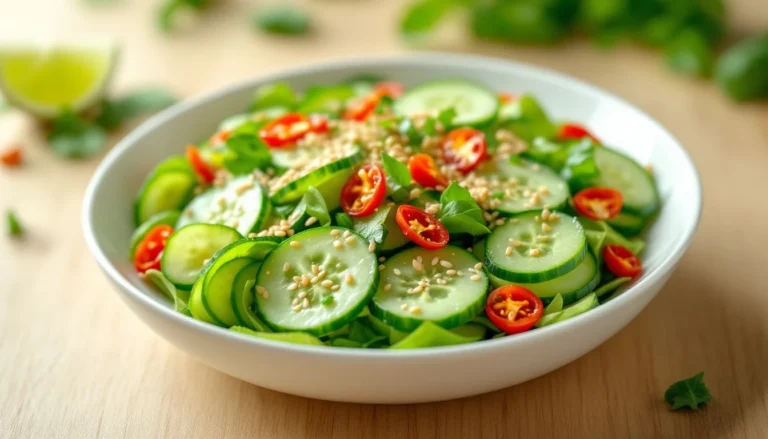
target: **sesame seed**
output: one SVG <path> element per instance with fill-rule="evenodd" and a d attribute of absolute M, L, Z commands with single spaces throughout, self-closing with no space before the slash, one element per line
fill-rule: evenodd
<path fill-rule="evenodd" d="M 304 287 L 308 287 L 310 284 L 310 278 L 305 275 L 306 276 L 302 276 L 302 280 L 301 282 Z"/>
<path fill-rule="evenodd" d="M 541 218 L 545 221 L 549 220 L 549 218 L 551 213 L 548 208 L 547 210 L 546 208 L 542 211 L 541 216 Z"/>
<path fill-rule="evenodd" d="M 338 291 L 340 288 L 340 286 L 338 285 L 333 285 L 331 288 L 332 291 Z"/>
<path fill-rule="evenodd" d="M 438 281 L 437 279 L 437 283 L 441 285 L 446 285 L 447 283 L 447 281 L 443 279 L 439 279 Z"/>
<path fill-rule="evenodd" d="M 376 247 L 376 246 L 375 242 L 370 242 L 368 247 L 368 251 L 370 252 L 374 252 Z"/>
<path fill-rule="evenodd" d="M 261 295 L 263 295 L 266 291 L 266 290 L 263 286 L 257 285 L 256 288 L 257 293 Z"/>
<path fill-rule="evenodd" d="M 469 278 L 473 281 L 478 281 L 482 280 L 482 276 L 476 274 L 472 276 Z"/>
<path fill-rule="evenodd" d="M 384 264 L 380 264 L 378 268 L 380 272 L 381 271 L 384 270 L 386 268 Z"/>
<path fill-rule="evenodd" d="M 384 290 L 386 291 L 390 291 L 392 286 L 391 283 L 389 283 L 385 285 Z"/>
<path fill-rule="evenodd" d="M 401 271 L 399 269 L 395 268 L 393 271 L 396 276 L 400 276 L 401 275 Z M 382 266 L 383 268 L 383 265 Z"/>
<path fill-rule="evenodd" d="M 300 299 L 298 298 L 294 298 L 291 304 L 293 306 L 299 305 L 300 301 Z"/>
<path fill-rule="evenodd" d="M 292 311 L 297 312 L 299 312 L 301 310 L 301 306 L 300 305 L 296 305 L 292 307 Z"/>
<path fill-rule="evenodd" d="M 287 288 L 288 291 L 293 291 L 297 289 L 298 288 L 298 284 L 294 283 L 291 283 Z"/>
<path fill-rule="evenodd" d="M 321 286 L 325 288 L 329 288 L 333 286 L 333 281 L 329 280 L 323 280 L 320 284 Z"/>
<path fill-rule="evenodd" d="M 413 260 L 412 261 L 412 265 L 415 270 L 419 272 L 423 271 L 423 263 L 415 259 Z"/>
<path fill-rule="evenodd" d="M 300 242 L 298 241 L 291 241 L 289 245 L 293 248 L 300 248 L 301 246 Z"/>
<path fill-rule="evenodd" d="M 409 305 L 404 303 L 400 306 L 401 310 L 407 310 L 409 307 Z"/>
<path fill-rule="evenodd" d="M 464 274 L 460 269 L 458 272 L 457 270 L 457 275 L 459 276 L 463 276 Z"/>
<path fill-rule="evenodd" d="M 301 283 L 302 279 L 303 278 L 299 276 L 295 276 L 292 278 L 294 282 L 298 284 L 299 283 Z"/>
<path fill-rule="evenodd" d="M 334 229 L 330 231 L 330 235 L 333 237 L 337 237 L 341 234 L 340 230 L 336 229 Z"/>
<path fill-rule="evenodd" d="M 251 181 L 249 181 L 239 186 L 235 189 L 236 195 L 240 196 L 247 191 L 253 188 L 255 184 Z"/>
<path fill-rule="evenodd" d="M 250 233 L 246 236 L 249 238 L 254 238 L 258 237 L 258 234 L 256 233 Z"/>
<path fill-rule="evenodd" d="M 477 270 L 481 270 L 483 268 L 483 264 L 480 262 L 478 262 L 478 263 L 474 265 L 474 269 Z"/>
<path fill-rule="evenodd" d="M 343 244 L 342 242 L 338 240 L 334 240 L 333 242 L 333 246 L 338 249 L 342 249 L 343 248 Z"/>
<path fill-rule="evenodd" d="M 540 249 L 534 248 L 529 250 L 529 255 L 532 256 L 536 257 L 541 255 L 541 253 Z"/>
<path fill-rule="evenodd" d="M 283 271 L 286 272 L 288 272 L 289 271 L 291 267 L 290 263 L 286 262 L 283 267 Z"/>
<path fill-rule="evenodd" d="M 434 257 L 431 262 L 431 265 L 434 266 L 438 264 L 439 260 L 439 258 L 438 257 Z"/>
<path fill-rule="evenodd" d="M 284 237 L 288 234 L 284 231 L 282 230 L 278 230 L 274 232 L 274 236 L 279 237 Z"/>
<path fill-rule="evenodd" d="M 351 273 L 347 273 L 345 280 L 346 284 L 351 285 L 353 285 L 355 280 L 353 275 Z"/>
<path fill-rule="evenodd" d="M 417 306 L 412 306 L 411 308 L 410 306 L 409 312 L 412 314 L 420 314 L 421 312 L 421 308 Z"/>
<path fill-rule="evenodd" d="M 424 289 L 425 288 L 421 286 L 417 286 L 411 290 L 411 293 L 416 294 L 417 294 L 421 293 Z"/>
<path fill-rule="evenodd" d="M 350 237 L 345 238 L 344 243 L 347 244 L 351 244 L 355 242 L 356 240 L 356 238 L 352 236 L 348 236 Z"/>
<path fill-rule="evenodd" d="M 454 266 L 450 262 L 446 260 L 442 260 L 441 262 L 440 260 L 440 265 L 446 268 L 451 268 Z"/>
<path fill-rule="evenodd" d="M 289 229 L 287 233 L 289 237 L 292 237 L 295 233 L 296 232 L 292 229 Z"/>
<path fill-rule="evenodd" d="M 495 225 L 500 226 L 505 224 L 506 220 L 502 218 L 495 220 Z"/>
<path fill-rule="evenodd" d="M 314 285 L 315 284 L 319 282 L 320 280 L 319 276 L 314 276 L 310 278 L 310 283 Z"/>
<path fill-rule="evenodd" d="M 550 215 L 549 220 L 552 221 L 557 221 L 559 219 L 559 215 L 555 212 L 554 212 Z"/>
<path fill-rule="evenodd" d="M 436 185 L 435 188 L 436 190 L 441 192 L 445 190 L 446 188 L 445 186 L 441 185 Z"/>
<path fill-rule="evenodd" d="M 297 296 L 299 299 L 303 299 L 307 297 L 308 293 L 304 291 L 300 292 Z"/>
<path fill-rule="evenodd" d="M 312 225 L 317 222 L 317 218 L 313 217 L 309 217 L 304 223 L 304 227 L 308 227 Z"/>
<path fill-rule="evenodd" d="M 319 274 L 318 272 L 317 278 L 320 279 L 324 279 L 327 274 L 328 273 L 324 270 L 321 270 Z"/>
<path fill-rule="evenodd" d="M 383 262 L 387 259 L 383 256 L 380 256 L 378 259 L 379 262 Z"/>
<path fill-rule="evenodd" d="M 449 276 L 455 276 L 457 275 L 457 271 L 452 269 L 450 269 L 446 271 L 446 274 Z"/>
<path fill-rule="evenodd" d="M 348 230 L 346 230 L 344 231 L 342 236 L 345 238 L 349 237 L 351 234 L 352 233 Z"/>
<path fill-rule="evenodd" d="M 413 188 L 409 193 L 409 197 L 410 199 L 414 199 L 421 195 L 422 191 L 420 188 Z"/>
<path fill-rule="evenodd" d="M 505 251 L 505 255 L 507 256 L 511 256 L 513 253 L 513 248 L 511 247 L 507 247 Z"/>
<path fill-rule="evenodd" d="M 543 232 L 547 232 L 547 233 L 552 231 L 552 227 L 550 225 L 546 223 L 542 223 L 542 225 L 541 227 Z"/>
<path fill-rule="evenodd" d="M 310 303 L 308 298 L 304 298 L 301 306 L 305 309 L 309 307 Z"/>

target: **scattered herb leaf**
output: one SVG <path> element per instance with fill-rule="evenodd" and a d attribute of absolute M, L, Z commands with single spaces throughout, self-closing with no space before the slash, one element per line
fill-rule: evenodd
<path fill-rule="evenodd" d="M 159 111 L 173 104 L 177 101 L 177 97 L 168 91 L 160 88 L 149 88 L 141 90 L 135 91 L 116 99 L 106 99 L 102 104 L 101 112 L 96 119 L 96 123 L 107 130 L 116 128 L 125 121 L 139 116 L 143 114 Z"/>
<path fill-rule="evenodd" d="M 665 401 L 671 406 L 671 410 L 677 410 L 686 407 L 695 410 L 711 401 L 712 398 L 708 389 L 704 383 L 703 378 L 703 371 L 692 377 L 679 381 L 671 385 L 665 393 L 664 396 Z"/>
<path fill-rule="evenodd" d="M 190 10 L 199 12 L 209 5 L 210 0 L 166 0 L 161 6 L 158 13 L 157 24 L 160 30 L 167 32 L 172 30 L 174 26 L 174 22 L 179 12 L 186 10 Z"/>
<path fill-rule="evenodd" d="M 237 134 L 228 138 L 225 143 L 225 149 L 223 161 L 224 166 L 231 172 L 236 175 L 248 174 L 256 169 L 266 169 L 271 163 L 271 155 L 267 147 L 263 143 L 258 136 L 251 134 Z"/>
<path fill-rule="evenodd" d="M 349 215 L 344 212 L 339 212 L 335 214 L 335 221 L 337 226 L 346 228 L 351 229 L 353 228 L 353 220 Z"/>
<path fill-rule="evenodd" d="M 403 201 L 408 195 L 408 188 L 412 182 L 411 176 L 407 166 L 384 152 L 383 151 L 381 156 L 383 168 L 386 174 L 387 185 L 389 196 L 398 202 Z"/>
<path fill-rule="evenodd" d="M 284 82 L 275 82 L 258 87 L 255 92 L 254 96 L 249 108 L 250 111 L 264 110 L 269 108 L 282 107 L 291 108 L 296 105 L 298 98 L 294 89 L 288 84 Z"/>
<path fill-rule="evenodd" d="M 9 209 L 6 213 L 7 233 L 12 237 L 17 237 L 23 235 L 23 229 L 17 217 L 14 212 Z"/>
<path fill-rule="evenodd" d="M 440 198 L 440 209 L 438 217 L 451 234 L 456 234 L 467 233 L 473 236 L 478 236 L 486 234 L 490 232 L 482 215 L 482 210 L 466 189 L 462 187 L 456 182 L 452 182 L 449 186 L 442 194 Z"/>
<path fill-rule="evenodd" d="M 82 118 L 70 110 L 65 110 L 53 122 L 53 127 L 51 131 L 48 135 L 48 140 L 54 152 L 63 156 L 73 158 L 82 158 L 90 156 L 99 152 L 103 149 L 106 143 L 106 133 L 104 128 Z"/>
<path fill-rule="evenodd" d="M 422 38 L 436 27 L 439 22 L 455 7 L 459 4 L 459 0 L 419 0 L 410 5 L 405 12 L 400 24 L 400 32 L 403 37 L 409 39 L 418 39 Z"/>
<path fill-rule="evenodd" d="M 299 35 L 307 33 L 310 29 L 311 22 L 309 15 L 293 6 L 287 5 L 264 7 L 256 10 L 253 18 L 253 22 L 255 26 L 268 33 L 287 35 Z"/>
<path fill-rule="evenodd" d="M 357 218 L 353 219 L 353 230 L 363 236 L 367 241 L 382 244 L 384 241 L 388 232 L 384 224 L 391 208 L 390 207 L 382 208 L 380 207 L 378 211 L 363 218 Z"/>

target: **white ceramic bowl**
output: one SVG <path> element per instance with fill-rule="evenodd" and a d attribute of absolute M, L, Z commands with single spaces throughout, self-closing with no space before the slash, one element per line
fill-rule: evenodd
<path fill-rule="evenodd" d="M 421 53 L 380 58 L 344 60 L 292 70 L 255 79 L 177 104 L 140 126 L 114 148 L 97 170 L 85 194 L 83 225 L 87 243 L 107 277 L 114 283 L 122 299 L 151 328 L 174 345 L 217 370 L 259 386 L 296 395 L 329 400 L 372 403 L 412 403 L 458 398 L 500 389 L 543 375 L 588 353 L 629 323 L 662 288 L 691 241 L 701 210 L 701 189 L 696 169 L 681 145 L 658 123 L 633 106 L 612 95 L 574 79 L 550 71 L 501 60 L 466 56 Z M 175 313 L 168 302 L 139 279 L 126 255 L 133 226 L 133 201 L 144 176 L 162 159 L 181 152 L 185 145 L 210 135 L 221 120 L 246 108 L 256 86 L 278 80 L 287 81 L 299 89 L 318 83 L 333 83 L 362 72 L 373 72 L 409 85 L 441 77 L 465 78 L 483 83 L 497 90 L 535 95 L 555 118 L 583 122 L 608 144 L 653 167 L 662 200 L 662 210 L 647 236 L 648 245 L 643 255 L 644 275 L 621 295 L 594 310 L 564 322 L 511 337 L 463 345 L 407 351 L 370 350 L 304 346 L 280 343 L 243 336 Z"/>

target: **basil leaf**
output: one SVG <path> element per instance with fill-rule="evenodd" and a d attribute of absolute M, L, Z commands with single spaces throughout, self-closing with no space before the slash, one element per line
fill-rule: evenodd
<path fill-rule="evenodd" d="M 702 77 L 706 77 L 710 76 L 715 62 L 715 56 L 714 51 L 703 35 L 693 30 L 687 29 L 680 32 L 670 41 L 665 45 L 665 54 L 668 65 L 674 70 L 684 73 Z"/>
<path fill-rule="evenodd" d="M 386 208 L 381 208 L 376 212 L 363 218 L 356 218 L 352 219 L 353 225 L 353 230 L 361 235 L 370 242 L 374 242 L 378 244 L 382 244 L 388 232 L 384 225 L 391 207 L 384 207 Z"/>
<path fill-rule="evenodd" d="M 585 139 L 571 145 L 567 149 L 567 157 L 563 166 L 560 172 L 561 176 L 568 182 L 571 188 L 580 189 L 589 186 L 590 182 L 599 176 L 600 172 L 594 160 L 594 152 L 595 144 L 589 139 Z"/>
<path fill-rule="evenodd" d="M 262 30 L 268 33 L 287 35 L 299 35 L 307 33 L 310 29 L 310 19 L 309 15 L 293 6 L 287 5 L 257 9 L 253 18 L 253 24 Z"/>
<path fill-rule="evenodd" d="M 411 146 L 420 147 L 424 137 L 424 133 L 420 131 L 415 127 L 412 119 L 408 117 L 404 117 L 399 123 L 397 129 L 400 134 L 406 136 L 408 140 L 408 144 Z"/>
<path fill-rule="evenodd" d="M 229 171 L 236 175 L 248 174 L 256 169 L 264 169 L 271 164 L 271 155 L 268 149 L 257 136 L 249 134 L 237 134 L 228 138 L 225 143 L 225 150 L 223 164 Z"/>
<path fill-rule="evenodd" d="M 53 127 L 47 138 L 54 152 L 63 156 L 73 158 L 82 158 L 90 156 L 101 151 L 106 144 L 106 131 L 101 127 L 85 120 L 76 114 L 69 110 L 65 110 L 53 122 Z"/>
<path fill-rule="evenodd" d="M 321 193 L 314 187 L 310 186 L 303 196 L 303 201 L 306 207 L 306 212 L 311 216 L 317 219 L 321 226 L 326 226 L 330 224 L 331 220 L 326 203 Z"/>
<path fill-rule="evenodd" d="M 404 15 L 400 23 L 400 30 L 401 36 L 408 39 L 421 38 L 434 29 L 439 22 L 455 7 L 460 3 L 456 0 L 419 0 L 409 6 Z"/>
<path fill-rule="evenodd" d="M 333 116 L 338 115 L 343 108 L 347 100 L 355 96 L 355 90 L 351 85 L 345 84 L 325 86 L 312 86 L 306 90 L 305 97 L 298 105 L 298 111 L 304 113 L 321 113 Z"/>
<path fill-rule="evenodd" d="M 440 210 L 438 214 L 438 218 L 445 226 L 449 233 L 454 234 L 458 234 L 467 233 L 473 236 L 478 236 L 490 233 L 482 214 L 482 210 L 466 189 L 462 187 L 456 182 L 452 182 L 449 186 L 442 194 L 440 198 Z"/>
<path fill-rule="evenodd" d="M 175 103 L 177 100 L 176 96 L 164 89 L 159 89 L 150 88 L 132 92 L 118 99 L 110 100 L 108 99 L 103 101 L 100 113 L 96 119 L 97 124 L 106 129 L 113 129 L 118 127 L 125 121 L 139 116 L 146 113 L 157 112 Z"/>
<path fill-rule="evenodd" d="M 297 94 L 289 84 L 284 82 L 278 82 L 264 85 L 257 88 L 249 108 L 250 111 L 256 111 L 276 107 L 282 107 L 293 108 L 296 104 L 298 100 Z"/>
<path fill-rule="evenodd" d="M 195 10 L 199 12 L 209 5 L 210 0 L 166 0 L 161 6 L 158 13 L 157 22 L 158 27 L 163 31 L 171 31 L 174 25 L 175 18 L 179 12 L 185 9 Z"/>
<path fill-rule="evenodd" d="M 390 196 L 397 201 L 401 201 L 407 198 L 408 187 L 411 185 L 412 181 L 410 173 L 407 166 L 389 155 L 385 152 L 382 152 L 381 157 L 384 170 L 387 175 L 387 185 Z"/>

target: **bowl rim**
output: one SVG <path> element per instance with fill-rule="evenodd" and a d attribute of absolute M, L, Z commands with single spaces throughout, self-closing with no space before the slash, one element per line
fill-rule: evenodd
<path fill-rule="evenodd" d="M 662 279 L 673 269 L 690 245 L 700 220 L 702 208 L 702 188 L 699 174 L 692 159 L 680 142 L 659 122 L 636 106 L 609 92 L 566 74 L 524 63 L 498 58 L 474 55 L 434 52 L 410 52 L 373 56 L 344 56 L 303 66 L 277 70 L 264 75 L 258 75 L 181 101 L 144 122 L 119 141 L 103 159 L 92 176 L 85 191 L 82 212 L 82 226 L 87 246 L 102 270 L 119 288 L 116 288 L 152 312 L 170 320 L 186 330 L 201 331 L 236 342 L 290 354 L 300 353 L 315 356 L 329 356 L 345 358 L 411 358 L 479 354 L 530 342 L 536 343 L 572 331 L 575 326 L 593 324 L 619 309 Z M 514 336 L 457 345 L 404 350 L 353 349 L 328 346 L 310 346 L 263 339 L 242 334 L 186 316 L 153 300 L 126 279 L 109 260 L 97 239 L 93 229 L 94 197 L 99 187 L 111 169 L 133 145 L 144 135 L 192 108 L 206 105 L 226 95 L 290 76 L 310 75 L 319 71 L 367 69 L 374 70 L 394 63 L 430 68 L 437 66 L 476 65 L 486 70 L 515 70 L 516 74 L 558 83 L 568 88 L 625 106 L 645 118 L 682 153 L 683 161 L 679 164 L 692 170 L 694 190 L 689 195 L 693 200 L 695 214 L 672 249 L 657 266 L 620 295 L 594 309 L 563 322 Z"/>

